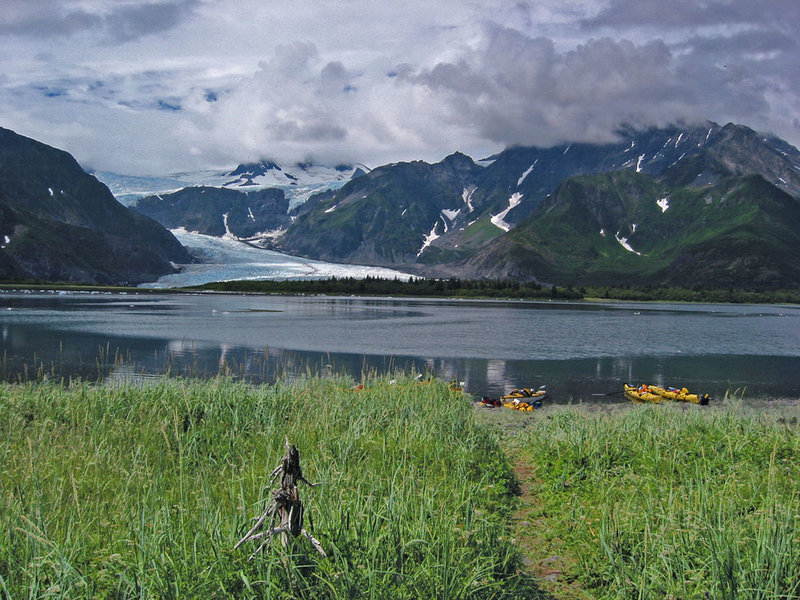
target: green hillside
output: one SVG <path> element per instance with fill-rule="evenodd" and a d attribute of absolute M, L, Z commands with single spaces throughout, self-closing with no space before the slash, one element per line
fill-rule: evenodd
<path fill-rule="evenodd" d="M 506 236 L 488 245 L 470 261 L 470 268 L 484 272 L 491 267 L 496 277 L 534 275 L 540 280 L 560 284 L 602 285 L 619 283 L 619 277 L 628 278 L 637 284 L 657 284 L 715 288 L 734 286 L 775 288 L 790 287 L 800 278 L 800 232 L 795 226 L 800 220 L 800 202 L 757 175 L 725 177 L 714 185 L 671 187 L 651 176 L 625 171 L 573 178 L 563 183 L 537 211 Z"/>

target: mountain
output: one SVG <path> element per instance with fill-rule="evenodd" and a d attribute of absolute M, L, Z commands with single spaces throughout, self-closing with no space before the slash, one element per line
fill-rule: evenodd
<path fill-rule="evenodd" d="M 608 144 L 575 144 L 546 148 L 516 146 L 478 163 L 458 152 L 437 164 L 417 162 L 386 165 L 313 199 L 277 243 L 280 250 L 313 258 L 419 269 L 426 274 L 535 279 L 550 283 L 598 283 L 628 277 L 632 283 L 720 286 L 799 286 L 795 230 L 800 229 L 796 211 L 800 190 L 800 152 L 785 142 L 740 125 L 707 123 L 697 128 L 621 129 L 619 142 Z"/>
<path fill-rule="evenodd" d="M 348 165 L 342 164 L 334 166 L 318 165 L 310 162 L 281 165 L 272 161 L 265 160 L 252 163 L 242 163 L 232 170 L 220 170 L 178 173 L 162 176 L 133 176 L 103 171 L 94 173 L 98 179 L 105 183 L 120 202 L 127 206 L 146 196 L 170 194 L 186 187 L 213 187 L 251 191 L 268 188 L 282 189 L 292 208 L 301 205 L 313 194 L 344 185 L 349 180 L 369 171 L 364 165 Z"/>
<path fill-rule="evenodd" d="M 474 276 L 536 278 L 560 283 L 581 284 L 620 284 L 620 278 L 631 283 L 710 287 L 796 287 L 800 280 L 800 152 L 774 138 L 766 138 L 743 126 L 729 125 L 711 133 L 706 144 L 654 175 L 628 170 L 568 178 L 530 216 L 506 236 L 486 245 L 465 262 L 463 273 Z"/>
<path fill-rule="evenodd" d="M 283 237 L 278 247 L 285 252 L 335 261 L 356 262 L 380 265 L 413 264 L 431 241 L 437 237 L 437 231 L 446 231 L 472 210 L 464 192 L 477 177 L 480 169 L 468 156 L 456 153 L 433 165 L 422 162 L 399 163 L 377 168 L 350 181 L 337 191 L 313 198 L 309 207 L 301 213 Z"/>
<path fill-rule="evenodd" d="M 133 203 L 131 208 L 154 219 L 168 228 L 184 227 L 188 230 L 215 236 L 231 236 L 241 238 L 250 238 L 259 234 L 287 227 L 290 223 L 289 202 L 281 189 L 269 188 L 245 192 L 232 189 L 201 186 L 184 188 L 174 193 L 144 197 Z"/>
<path fill-rule="evenodd" d="M 253 163 L 242 163 L 233 170 L 224 174 L 226 187 L 245 187 L 249 186 L 260 187 L 305 186 L 316 184 L 329 184 L 333 182 L 344 182 L 357 172 L 366 168 L 361 165 L 340 164 L 332 167 L 308 162 L 302 162 L 282 166 L 272 161 L 261 161 Z"/>
<path fill-rule="evenodd" d="M 234 170 L 157 178 L 104 177 L 113 183 L 115 192 L 164 224 L 221 236 L 262 237 L 262 244 L 290 254 L 336 262 L 385 266 L 433 276 L 510 277 L 559 284 L 627 283 L 670 284 L 712 287 L 799 287 L 796 230 L 800 230 L 796 208 L 800 198 L 800 151 L 784 141 L 737 124 L 707 124 L 643 129 L 621 127 L 617 141 L 603 144 L 566 144 L 550 147 L 513 147 L 478 162 L 458 151 L 434 165 L 421 161 L 391 163 L 371 170 L 359 165 L 329 167 L 300 163 L 288 166 L 269 161 L 239 164 Z M 157 186 L 178 187 L 147 194 L 145 188 Z"/>
<path fill-rule="evenodd" d="M 191 263 L 191 257 L 172 235 L 158 223 L 119 204 L 108 189 L 94 177 L 84 172 L 70 154 L 0 127 L 0 279 L 32 279 L 109 284 L 132 284 L 155 280 L 162 275 L 176 271 L 173 263 Z"/>
<path fill-rule="evenodd" d="M 574 177 L 562 183 L 542 207 L 506 236 L 488 244 L 467 261 L 464 274 L 541 280 L 563 284 L 618 284 L 623 283 L 713 287 L 795 287 L 800 281 L 800 202 L 759 175 L 727 176 L 712 185 L 669 187 L 663 179 L 635 172 L 617 171 L 598 175 Z"/>

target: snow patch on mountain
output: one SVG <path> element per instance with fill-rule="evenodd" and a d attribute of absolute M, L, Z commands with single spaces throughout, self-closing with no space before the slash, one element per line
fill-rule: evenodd
<path fill-rule="evenodd" d="M 474 185 L 469 187 L 465 187 L 462 192 L 462 198 L 468 209 L 468 213 L 472 213 L 474 210 L 472 203 L 472 197 L 477 188 Z"/>
<path fill-rule="evenodd" d="M 225 230 L 225 234 L 222 237 L 229 239 L 239 239 L 232 232 L 229 227 L 228 222 L 229 213 L 225 212 L 222 216 Z"/>
<path fill-rule="evenodd" d="M 615 233 L 615 238 L 622 247 L 629 252 L 633 253 L 637 255 L 641 256 L 641 253 L 633 249 L 628 240 L 628 238 L 620 236 L 620 232 Z"/>
<path fill-rule="evenodd" d="M 517 187 L 519 187 L 526 178 L 532 171 L 538 162 L 538 157 L 531 166 L 525 171 L 524 171 L 520 177 L 517 182 Z"/>
<path fill-rule="evenodd" d="M 425 236 L 423 244 L 416 256 L 418 258 L 431 243 L 440 237 L 436 232 L 439 222 L 437 220 L 429 234 Z"/>
<path fill-rule="evenodd" d="M 661 209 L 662 213 L 666 212 L 669 207 L 669 199 L 670 198 L 667 197 L 657 200 L 657 204 Z"/>
<path fill-rule="evenodd" d="M 502 230 L 506 232 L 510 231 L 511 226 L 504 220 L 510 211 L 521 203 L 524 194 L 517 193 L 513 193 L 509 199 L 509 206 L 500 213 L 491 217 L 491 223 Z"/>

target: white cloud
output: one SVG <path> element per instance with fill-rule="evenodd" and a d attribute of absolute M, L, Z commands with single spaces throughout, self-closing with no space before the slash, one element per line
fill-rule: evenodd
<path fill-rule="evenodd" d="M 86 166 L 132 173 L 161 173 L 175 170 L 227 166 L 249 159 L 359 161 L 374 165 L 395 160 L 436 160 L 458 149 L 479 158 L 512 143 L 543 144 L 583 140 L 608 140 L 621 122 L 662 125 L 680 119 L 738 121 L 800 143 L 800 52 L 789 24 L 799 11 L 794 0 L 764 0 L 754 3 L 724 1 L 663 3 L 652 0 L 592 2 L 415 1 L 399 3 L 263 0 L 41 0 L 4 0 L 0 12 L 0 60 L 4 66 L 0 84 L 0 125 L 72 152 Z"/>

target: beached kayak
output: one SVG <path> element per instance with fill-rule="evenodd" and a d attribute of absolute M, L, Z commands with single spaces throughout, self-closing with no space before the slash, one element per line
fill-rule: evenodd
<path fill-rule="evenodd" d="M 538 390 L 534 391 L 529 388 L 514 389 L 500 398 L 502 405 L 508 408 L 528 412 L 532 411 L 537 408 L 541 407 L 541 402 L 547 395 L 546 386 L 542 386 Z"/>
<path fill-rule="evenodd" d="M 526 412 L 530 412 L 541 407 L 542 400 L 546 398 L 547 394 L 546 386 L 541 386 L 538 390 L 534 391 L 530 388 L 514 389 L 507 394 L 502 396 L 498 399 L 494 399 L 487 397 L 483 397 L 481 401 L 481 405 L 492 407 L 502 406 L 511 409 Z"/>
<path fill-rule="evenodd" d="M 710 399 L 709 394 L 702 394 L 702 395 L 691 393 L 685 388 L 664 387 L 653 385 L 644 384 L 637 387 L 624 384 L 624 391 L 625 397 L 634 402 L 641 403 L 658 403 L 664 401 L 687 402 L 703 405 L 707 405 Z"/>

